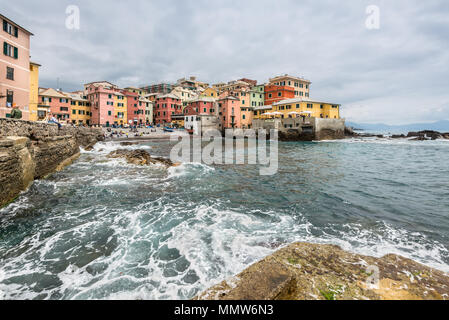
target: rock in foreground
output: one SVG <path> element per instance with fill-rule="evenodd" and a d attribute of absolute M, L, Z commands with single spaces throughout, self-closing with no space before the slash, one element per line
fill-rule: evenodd
<path fill-rule="evenodd" d="M 119 149 L 110 153 L 107 157 L 110 158 L 124 158 L 130 164 L 140 165 L 161 164 L 167 167 L 177 166 L 180 164 L 174 164 L 171 160 L 159 157 L 153 158 L 151 156 L 147 151 L 139 149 L 137 150 L 131 150 Z"/>
<path fill-rule="evenodd" d="M 364 256 L 343 251 L 340 247 L 332 245 L 323 245 L 303 243 L 295 243 L 281 250 L 253 265 L 231 280 L 225 281 L 205 291 L 196 298 L 202 300 L 350 300 L 354 299 L 361 300 L 435 300 L 449 299 L 449 278 L 447 274 L 420 264 L 414 261 L 392 254 L 379 258 Z M 375 279 L 378 270 L 378 282 L 369 280 Z"/>

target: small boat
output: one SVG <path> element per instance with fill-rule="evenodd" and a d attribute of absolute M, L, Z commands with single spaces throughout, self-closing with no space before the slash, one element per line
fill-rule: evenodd
<path fill-rule="evenodd" d="M 173 132 L 175 131 L 171 128 L 166 127 L 162 130 L 164 130 L 164 132 Z"/>

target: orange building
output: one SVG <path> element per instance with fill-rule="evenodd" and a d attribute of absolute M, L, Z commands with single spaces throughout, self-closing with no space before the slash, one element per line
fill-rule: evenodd
<path fill-rule="evenodd" d="M 295 92 L 294 88 L 287 86 L 270 85 L 266 85 L 264 90 L 265 92 L 265 105 L 272 105 L 272 104 L 283 100 L 295 98 Z"/>

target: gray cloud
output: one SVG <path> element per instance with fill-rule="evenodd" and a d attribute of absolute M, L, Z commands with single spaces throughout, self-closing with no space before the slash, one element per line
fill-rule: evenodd
<path fill-rule="evenodd" d="M 232 80 L 244 76 L 264 82 L 271 76 L 284 73 L 306 77 L 313 81 L 311 97 L 343 103 L 342 113 L 348 120 L 363 122 L 384 122 L 392 124 L 449 119 L 449 21 L 449 4 L 446 0 L 420 1 L 401 0 L 393 1 L 372 0 L 368 1 L 294 0 L 260 1 L 205 0 L 125 1 L 35 1 L 17 0 L 2 5 L 4 14 L 32 31 L 35 35 L 32 39 L 32 60 L 42 64 L 40 85 L 55 87 L 57 77 L 64 90 L 80 89 L 83 83 L 98 80 L 108 80 L 121 86 L 138 85 L 159 81 L 173 81 L 192 74 L 209 83 Z M 65 9 L 68 4 L 78 5 L 81 13 L 81 30 L 72 31 L 65 28 Z M 381 29 L 369 31 L 365 27 L 366 5 L 379 5 L 381 12 Z"/>

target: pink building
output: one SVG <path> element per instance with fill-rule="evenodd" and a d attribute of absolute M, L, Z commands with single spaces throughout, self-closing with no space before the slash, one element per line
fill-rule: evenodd
<path fill-rule="evenodd" d="M 219 119 L 221 123 L 221 129 L 241 128 L 241 114 L 240 99 L 230 95 L 225 97 L 218 100 Z"/>
<path fill-rule="evenodd" d="M 85 94 L 90 102 L 91 106 L 91 111 L 92 115 L 91 122 L 92 125 L 111 126 L 115 123 L 114 102 L 114 97 L 116 93 L 120 92 L 120 90 L 117 86 L 110 83 L 106 81 L 100 82 L 95 82 L 84 85 L 85 89 Z"/>
<path fill-rule="evenodd" d="M 217 109 L 215 99 L 208 97 L 200 97 L 193 100 L 187 102 L 187 105 L 184 110 L 184 114 L 187 115 L 216 115 L 217 111 Z"/>
<path fill-rule="evenodd" d="M 52 88 L 47 89 L 41 88 L 39 94 L 38 102 L 40 106 L 48 108 L 48 112 L 50 117 L 54 116 L 56 118 L 60 121 L 64 123 L 69 122 L 71 111 L 71 98 L 65 94 L 59 91 Z"/>
<path fill-rule="evenodd" d="M 139 102 L 139 96 L 137 93 L 125 90 L 123 90 L 123 94 L 127 97 L 127 120 L 133 122 L 129 124 L 136 125 L 145 124 L 145 104 L 144 106 L 140 100 Z"/>
<path fill-rule="evenodd" d="M 161 95 L 156 97 L 155 103 L 154 116 L 156 124 L 168 124 L 172 122 L 171 115 L 182 114 L 182 102 L 178 96 L 171 94 L 167 94 L 165 95 Z"/>
<path fill-rule="evenodd" d="M 22 119 L 28 120 L 30 115 L 29 109 L 30 93 L 30 38 L 33 34 L 11 20 L 0 14 L 0 20 L 2 20 L 2 28 L 0 32 L 0 37 L 3 49 L 0 61 L 0 118 L 10 117 L 13 105 L 16 105 L 22 112 Z"/>

